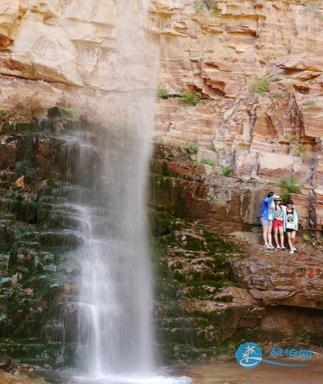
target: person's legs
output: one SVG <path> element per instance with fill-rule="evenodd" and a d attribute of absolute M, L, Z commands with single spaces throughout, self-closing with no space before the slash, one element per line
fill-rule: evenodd
<path fill-rule="evenodd" d="M 281 248 L 285 248 L 284 243 L 284 235 L 283 226 L 281 226 L 280 228 L 279 226 L 279 230 L 280 238 Z"/>
<path fill-rule="evenodd" d="M 288 231 L 287 232 L 287 238 L 290 251 L 291 250 L 293 249 L 292 237 L 292 233 Z"/>
<path fill-rule="evenodd" d="M 292 232 L 288 231 L 287 232 L 288 242 L 290 250 L 290 253 L 294 253 L 294 250 L 292 240 Z"/>
<path fill-rule="evenodd" d="M 293 231 L 291 234 L 293 247 L 294 251 L 296 250 L 295 245 L 296 235 L 296 231 Z"/>
<path fill-rule="evenodd" d="M 271 247 L 273 247 L 272 242 L 272 222 L 269 221 L 267 228 L 267 235 L 268 245 Z"/>
<path fill-rule="evenodd" d="M 267 233 L 268 231 L 267 226 L 268 228 L 267 222 L 266 220 L 262 218 L 261 221 L 263 230 L 263 234 L 264 246 L 267 246 L 268 244 Z"/>
<path fill-rule="evenodd" d="M 279 228 L 276 226 L 275 225 L 273 229 L 274 231 L 274 237 L 277 249 L 278 248 L 280 247 L 278 237 L 278 232 Z"/>

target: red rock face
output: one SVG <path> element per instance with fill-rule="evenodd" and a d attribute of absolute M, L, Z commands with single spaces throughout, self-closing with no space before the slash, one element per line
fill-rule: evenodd
<path fill-rule="evenodd" d="M 212 158 L 216 165 L 212 167 L 216 174 L 226 163 L 232 166 L 237 189 L 244 189 L 244 181 L 254 181 L 263 185 L 263 190 L 274 189 L 278 191 L 281 180 L 293 174 L 302 187 L 299 196 L 295 196 L 304 227 L 314 226 L 321 230 L 323 222 L 322 136 L 322 96 L 323 62 L 321 58 L 323 43 L 320 33 L 323 21 L 320 6 L 302 1 L 277 2 L 271 1 L 251 3 L 247 1 L 217 1 L 217 9 L 204 6 L 200 1 L 197 8 L 189 4 L 168 6 L 168 14 L 155 0 L 156 18 L 163 12 L 164 20 L 158 24 L 161 43 L 161 67 L 160 88 L 169 90 L 170 94 L 179 94 L 184 88 L 199 93 L 203 99 L 198 105 L 189 107 L 171 98 L 160 101 L 156 132 L 166 141 L 182 145 L 196 144 L 199 150 L 197 160 Z"/>

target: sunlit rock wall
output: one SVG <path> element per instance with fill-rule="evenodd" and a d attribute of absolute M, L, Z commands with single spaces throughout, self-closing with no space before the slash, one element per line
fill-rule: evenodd
<path fill-rule="evenodd" d="M 180 143 L 185 145 L 196 144 L 199 150 L 196 160 L 208 163 L 212 160 L 215 165 L 207 171 L 215 183 L 223 165 L 232 165 L 234 181 L 241 180 L 241 185 L 247 181 L 263 184 L 263 191 L 257 192 L 263 195 L 268 188 L 278 191 L 281 180 L 293 174 L 302 186 L 301 193 L 294 196 L 301 213 L 303 225 L 313 224 L 321 228 L 323 221 L 323 162 L 322 153 L 323 59 L 323 1 L 155 1 L 155 26 L 161 42 L 161 66 L 160 88 L 169 93 L 172 97 L 161 101 L 157 129 L 164 142 Z M 185 106 L 177 96 L 184 90 L 196 91 L 203 99 L 195 106 Z M 251 221 L 258 219 L 256 211 Z"/>
<path fill-rule="evenodd" d="M 267 183 L 278 184 L 285 176 L 296 175 L 302 186 L 302 193 L 296 197 L 305 221 L 320 228 L 323 221 L 323 160 L 322 153 L 323 59 L 323 0 L 308 0 L 279 1 L 151 0 L 151 28 L 154 36 L 160 43 L 160 87 L 172 95 L 179 95 L 183 90 L 196 91 L 203 99 L 197 106 L 186 106 L 177 97 L 161 100 L 155 133 L 164 140 L 185 145 L 196 143 L 199 149 L 198 160 L 212 158 L 217 164 L 213 173 L 221 172 L 222 165 L 232 164 L 235 180 L 254 180 L 263 183 L 265 191 Z M 71 1 L 51 0 L 1 0 L 0 8 L 0 109 L 19 104 L 34 115 L 56 104 L 75 107 L 99 119 L 113 103 L 110 95 L 119 92 L 118 67 L 124 65 L 116 59 L 116 9 L 114 0 Z"/>

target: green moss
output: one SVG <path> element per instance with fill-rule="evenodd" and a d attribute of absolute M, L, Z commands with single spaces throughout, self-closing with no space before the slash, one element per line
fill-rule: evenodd
<path fill-rule="evenodd" d="M 225 295 L 223 296 L 219 296 L 215 297 L 215 300 L 220 302 L 224 302 L 228 303 L 233 301 L 233 296 L 229 295 Z"/>
<path fill-rule="evenodd" d="M 14 129 L 16 132 L 23 133 L 32 133 L 37 132 L 41 129 L 40 128 L 37 121 L 35 120 L 31 122 L 26 122 L 16 123 Z"/>
<path fill-rule="evenodd" d="M 59 107 L 59 110 L 61 113 L 62 118 L 74 120 L 79 120 L 81 115 L 81 112 L 75 108 Z"/>
<path fill-rule="evenodd" d="M 162 315 L 156 319 L 158 333 L 163 341 L 160 346 L 164 360 L 170 359 L 174 362 L 193 360 L 202 356 L 209 358 L 213 356 L 219 356 L 226 348 L 223 342 L 223 328 L 232 314 L 228 310 L 221 313 L 209 313 L 190 310 L 190 302 L 205 300 L 222 300 L 229 303 L 232 297 L 226 296 L 216 296 L 231 277 L 231 268 L 227 257 L 233 252 L 240 252 L 235 245 L 201 226 L 178 218 L 159 208 L 157 215 L 163 218 L 167 230 L 159 234 L 158 238 L 154 239 L 156 274 L 157 278 L 156 285 L 157 298 L 156 311 Z M 201 259 L 197 265 L 197 258 Z"/>

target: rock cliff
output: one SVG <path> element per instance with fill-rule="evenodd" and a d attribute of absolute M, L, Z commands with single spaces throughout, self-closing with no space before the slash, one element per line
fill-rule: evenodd
<path fill-rule="evenodd" d="M 151 30 L 160 46 L 160 101 L 155 134 L 161 139 L 174 144 L 198 146 L 198 160 L 211 163 L 216 174 L 224 167 L 231 167 L 238 185 L 250 180 L 258 183 L 265 190 L 279 185 L 284 178 L 294 175 L 302 187 L 296 202 L 303 211 L 303 226 L 321 229 L 323 217 L 323 166 L 321 136 L 323 62 L 321 58 L 323 50 L 323 3 L 319 0 L 271 1 L 151 0 Z M 12 0 L 1 2 L 0 9 L 0 108 L 5 109 L 9 106 L 20 104 L 34 116 L 54 105 L 73 106 L 100 120 L 112 104 L 112 97 L 121 87 L 115 76 L 119 65 L 115 54 L 116 44 L 116 2 L 96 0 L 86 3 L 77 0 L 69 1 Z M 193 91 L 198 97 L 194 106 L 187 106 L 180 97 L 185 90 L 188 98 Z"/>

